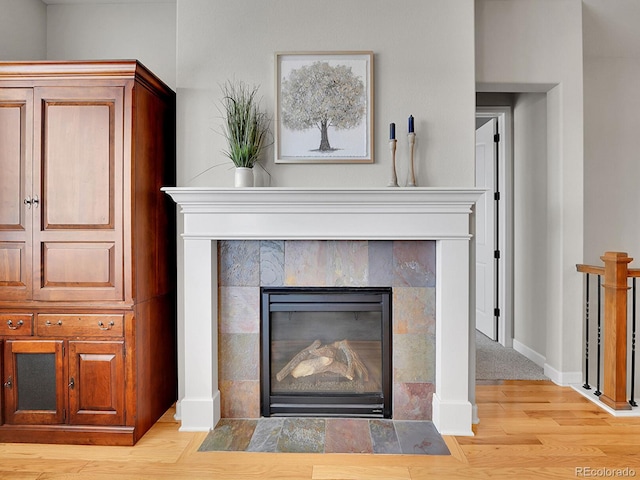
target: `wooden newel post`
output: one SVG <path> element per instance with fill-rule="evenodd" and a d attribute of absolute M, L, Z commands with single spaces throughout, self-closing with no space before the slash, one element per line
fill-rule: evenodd
<path fill-rule="evenodd" d="M 601 258 L 605 265 L 605 270 L 603 287 L 604 291 L 604 381 L 603 394 L 599 397 L 603 403 L 616 410 L 624 410 L 632 408 L 627 401 L 626 383 L 627 375 L 627 325 L 628 265 L 633 259 L 627 256 L 626 252 L 606 252 Z"/>

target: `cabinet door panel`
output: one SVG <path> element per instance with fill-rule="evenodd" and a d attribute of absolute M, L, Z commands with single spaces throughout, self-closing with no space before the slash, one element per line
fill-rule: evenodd
<path fill-rule="evenodd" d="M 70 341 L 69 372 L 71 387 L 69 391 L 70 417 L 69 422 L 73 424 L 106 425 L 123 425 L 125 420 L 124 410 L 125 392 L 124 346 L 123 342 L 90 342 Z"/>
<path fill-rule="evenodd" d="M 124 98 L 124 87 L 62 87 L 39 87 L 34 89 L 35 114 L 34 123 L 42 126 L 34 132 L 34 185 L 39 185 L 41 190 L 37 212 L 34 216 L 33 251 L 35 266 L 33 287 L 35 300 L 124 300 L 123 240 Z"/>
<path fill-rule="evenodd" d="M 24 187 L 22 183 L 24 172 L 24 161 L 22 153 L 24 138 L 24 125 L 26 102 L 11 102 L 0 100 L 0 164 L 2 168 L 2 176 L 0 176 L 0 223 L 4 228 L 24 229 L 24 217 L 22 212 L 21 203 Z"/>
<path fill-rule="evenodd" d="M 114 179 L 114 140 L 112 131 L 115 112 L 114 100 L 105 100 L 103 104 L 96 105 L 85 100 L 77 101 L 47 101 L 45 109 L 45 119 L 43 145 L 43 158 L 46 170 L 44 178 L 43 207 L 44 229 L 96 228 L 113 228 L 114 200 L 112 193 Z"/>
<path fill-rule="evenodd" d="M 43 243 L 42 259 L 43 273 L 42 282 L 44 287 L 72 287 L 76 288 L 81 285 L 87 287 L 115 287 L 115 247 L 114 243 L 64 242 L 57 243 Z"/>
<path fill-rule="evenodd" d="M 0 94 L 0 297 L 4 300 L 23 300 L 29 298 L 31 293 L 31 207 L 32 151 L 33 93 L 32 89 L 2 89 Z"/>
<path fill-rule="evenodd" d="M 0 285 L 4 287 L 26 287 L 27 283 L 25 277 L 26 272 L 24 266 L 27 262 L 25 247 L 25 242 L 0 242 Z"/>
<path fill-rule="evenodd" d="M 6 340 L 4 351 L 5 424 L 56 424 L 63 423 L 65 418 L 66 378 L 63 360 L 63 342 L 59 340 L 44 341 L 24 340 Z"/>

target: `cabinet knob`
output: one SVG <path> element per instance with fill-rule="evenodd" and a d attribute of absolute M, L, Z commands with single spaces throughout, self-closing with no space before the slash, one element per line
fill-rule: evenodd
<path fill-rule="evenodd" d="M 12 320 L 8 320 L 7 322 L 8 328 L 12 330 L 16 330 L 20 328 L 24 323 L 22 320 L 19 320 L 16 325 L 14 325 Z"/>
<path fill-rule="evenodd" d="M 23 203 L 28 207 L 26 208 L 31 208 L 32 204 L 36 209 L 39 204 L 39 199 L 38 195 L 36 195 L 32 198 L 28 195 L 23 201 Z"/>
<path fill-rule="evenodd" d="M 4 387 L 9 389 L 12 388 L 12 377 L 10 376 L 4 384 Z"/>
<path fill-rule="evenodd" d="M 69 382 L 68 386 L 70 389 L 74 389 L 75 385 L 75 381 L 73 377 L 71 377 Z"/>

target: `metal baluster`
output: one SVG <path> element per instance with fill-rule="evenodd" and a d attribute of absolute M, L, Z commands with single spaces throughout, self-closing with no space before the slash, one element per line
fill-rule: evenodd
<path fill-rule="evenodd" d="M 603 393 L 600 390 L 600 381 L 601 359 L 601 297 L 601 275 L 598 275 L 597 305 L 598 312 L 597 317 L 597 380 L 596 391 L 593 393 L 597 396 L 599 396 Z"/>
<path fill-rule="evenodd" d="M 632 280 L 632 328 L 631 355 L 631 387 L 629 404 L 634 407 L 638 406 L 634 399 L 635 382 L 635 347 L 636 325 L 636 279 L 635 276 Z"/>
<path fill-rule="evenodd" d="M 590 276 L 588 272 L 586 275 L 586 285 L 585 308 L 585 382 L 583 388 L 589 390 L 591 389 L 588 378 L 589 378 L 589 292 L 589 280 Z"/>

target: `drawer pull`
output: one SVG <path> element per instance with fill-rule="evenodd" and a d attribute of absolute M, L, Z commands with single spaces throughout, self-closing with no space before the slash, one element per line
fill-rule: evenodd
<path fill-rule="evenodd" d="M 115 324 L 116 323 L 112 320 L 105 327 L 105 325 L 102 321 L 98 321 L 98 325 L 101 330 L 110 330 Z"/>
<path fill-rule="evenodd" d="M 24 323 L 23 320 L 19 320 L 16 325 L 14 325 L 12 320 L 8 320 L 7 322 L 8 328 L 12 330 L 16 330 L 20 328 Z"/>
<path fill-rule="evenodd" d="M 45 322 L 45 326 L 49 327 L 57 325 L 58 326 L 62 326 L 62 320 L 60 320 L 56 323 L 55 324 L 51 323 L 52 322 L 48 320 Z"/>

